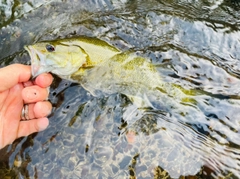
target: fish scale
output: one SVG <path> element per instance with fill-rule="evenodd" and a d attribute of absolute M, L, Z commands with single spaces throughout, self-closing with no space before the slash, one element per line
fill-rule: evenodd
<path fill-rule="evenodd" d="M 51 72 L 57 74 L 62 78 L 71 80 L 80 84 L 94 96 L 104 96 L 116 93 L 121 93 L 127 95 L 138 107 L 152 107 L 151 102 L 149 104 L 149 99 L 155 98 L 158 99 L 165 99 L 166 94 L 167 95 L 171 96 L 178 100 L 177 102 L 191 102 L 191 96 L 186 94 L 195 94 L 193 90 L 186 90 L 163 81 L 160 76 L 154 65 L 150 63 L 148 59 L 139 56 L 132 52 L 122 52 L 106 42 L 96 38 L 90 37 L 77 37 L 79 38 L 64 39 L 42 42 L 29 46 L 25 47 L 30 54 L 32 64 L 37 71 L 31 70 L 34 72 L 33 77 L 44 72 Z M 49 51 L 45 48 L 51 46 L 54 51 Z"/>

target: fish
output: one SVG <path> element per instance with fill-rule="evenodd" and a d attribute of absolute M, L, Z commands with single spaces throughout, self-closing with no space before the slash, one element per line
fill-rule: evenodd
<path fill-rule="evenodd" d="M 30 56 L 31 60 L 31 64 L 32 76 L 35 77 L 42 73 L 47 72 L 51 72 L 57 75 L 62 78 L 71 80 L 71 75 L 82 70 L 84 71 L 85 68 L 89 68 L 96 65 L 102 61 L 106 60 L 121 52 L 116 48 L 110 45 L 104 41 L 98 39 L 87 37 L 79 37 L 76 39 L 68 39 L 54 40 L 50 42 L 45 41 L 24 47 L 28 52 Z"/>
<path fill-rule="evenodd" d="M 100 39 L 92 37 L 83 37 L 61 39 L 50 41 L 44 41 L 31 45 L 25 46 L 25 48 L 29 54 L 31 59 L 31 64 L 32 76 L 35 77 L 44 72 L 50 72 L 57 75 L 61 78 L 73 81 L 78 83 L 93 95 L 98 97 L 107 96 L 116 93 L 120 93 L 125 95 L 135 104 L 140 107 L 153 107 L 153 101 L 163 101 L 170 96 L 181 102 L 196 101 L 191 97 L 197 94 L 193 91 L 184 89 L 180 86 L 164 82 L 161 77 L 155 66 L 151 63 L 149 59 L 142 57 L 131 51 L 122 51 L 108 43 Z"/>

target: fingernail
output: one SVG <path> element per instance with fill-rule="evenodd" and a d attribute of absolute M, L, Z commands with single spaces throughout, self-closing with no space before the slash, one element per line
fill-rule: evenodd
<path fill-rule="evenodd" d="M 38 128 L 39 131 L 45 130 L 48 126 L 49 124 L 49 122 L 48 118 L 41 118 L 39 119 L 38 120 L 37 124 Z"/>
<path fill-rule="evenodd" d="M 51 112 L 52 109 L 50 105 L 45 105 L 47 104 L 42 105 L 44 104 L 40 102 L 35 104 L 37 105 L 36 108 L 37 110 L 38 108 L 39 116 L 40 117 L 44 117 L 50 115 L 52 111 Z"/>
<path fill-rule="evenodd" d="M 50 84 L 52 83 L 53 79 L 52 74 L 50 78 L 49 75 L 50 74 L 43 74 L 44 76 L 45 81 Z"/>
<path fill-rule="evenodd" d="M 32 86 L 32 82 L 30 81 L 26 81 L 28 82 L 23 82 L 23 86 L 26 87 Z"/>
<path fill-rule="evenodd" d="M 50 91 L 50 87 L 48 87 L 46 88 L 47 92 L 48 95 L 45 100 L 48 100 L 48 98 Z"/>
<path fill-rule="evenodd" d="M 53 109 L 49 106 L 45 107 L 48 109 L 46 109 L 47 113 L 47 116 L 51 114 L 52 110 Z"/>
<path fill-rule="evenodd" d="M 41 107 L 41 111 L 43 111 L 44 115 L 45 116 L 49 116 L 47 115 L 51 114 L 52 110 L 52 107 L 49 105 L 42 105 Z"/>

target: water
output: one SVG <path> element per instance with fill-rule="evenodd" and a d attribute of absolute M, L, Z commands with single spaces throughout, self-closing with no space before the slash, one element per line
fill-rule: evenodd
<path fill-rule="evenodd" d="M 169 97 L 169 101 L 159 101 L 160 110 L 138 110 L 125 95 L 117 94 L 102 98 L 96 98 L 80 86 L 55 77 L 55 81 L 51 88 L 50 99 L 54 106 L 53 113 L 50 117 L 50 125 L 48 129 L 40 133 L 16 140 L 14 144 L 5 148 L 0 151 L 0 178 L 129 178 L 183 178 L 183 176 L 195 178 L 240 178 L 240 162 L 239 122 L 240 110 L 239 91 L 240 83 L 239 79 L 240 39 L 240 5 L 238 1 L 224 0 L 147 1 L 108 0 L 82 1 L 7 1 L 0 1 L 0 62 L 2 67 L 12 63 L 19 63 L 30 64 L 29 57 L 22 47 L 42 40 L 48 40 L 83 35 L 97 37 L 110 43 L 123 51 L 131 49 L 141 56 L 149 59 L 157 68 L 163 80 L 183 87 L 187 89 L 197 89 L 203 93 L 194 98 L 194 102 L 180 103 L 173 108 L 169 103 L 174 100 Z"/>

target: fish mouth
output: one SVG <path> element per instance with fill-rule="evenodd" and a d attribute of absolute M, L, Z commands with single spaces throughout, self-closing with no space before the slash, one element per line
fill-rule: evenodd
<path fill-rule="evenodd" d="M 41 60 L 38 53 L 37 52 L 33 47 L 29 46 L 25 46 L 24 48 L 25 48 L 30 56 L 31 62 L 31 68 L 32 78 L 34 78 L 38 76 L 39 74 L 43 73 L 43 70 L 41 66 Z"/>

